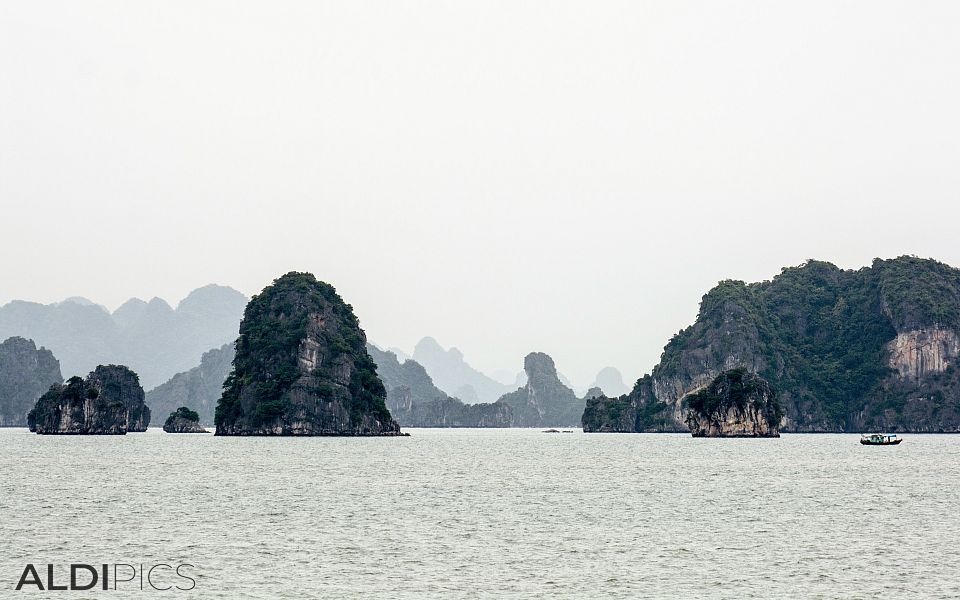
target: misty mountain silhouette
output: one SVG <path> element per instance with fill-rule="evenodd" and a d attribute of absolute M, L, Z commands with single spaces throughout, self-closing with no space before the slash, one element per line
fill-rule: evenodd
<path fill-rule="evenodd" d="M 451 396 L 459 398 L 467 403 L 486 402 L 495 402 L 500 396 L 516 388 L 501 383 L 475 369 L 466 362 L 461 351 L 456 348 L 444 349 L 433 337 L 426 337 L 416 344 L 412 358 L 424 367 L 436 386 Z"/>
<path fill-rule="evenodd" d="M 618 397 L 629 392 L 631 387 L 624 383 L 622 375 L 620 371 L 613 367 L 604 367 L 597 375 L 594 382 L 590 387 L 593 388 L 600 388 L 606 396 L 611 398 Z"/>
<path fill-rule="evenodd" d="M 127 301 L 111 314 L 105 308 L 83 297 L 74 297 L 62 302 L 47 305 L 19 300 L 12 301 L 0 308 L 0 340 L 16 335 L 27 338 L 51 350 L 60 362 L 62 372 L 68 376 L 86 374 L 100 364 L 125 364 L 137 373 L 144 388 L 148 390 L 165 381 L 175 374 L 197 366 L 204 352 L 235 340 L 247 298 L 232 288 L 212 284 L 194 290 L 174 308 L 161 298 L 154 298 L 148 302 L 135 298 Z"/>

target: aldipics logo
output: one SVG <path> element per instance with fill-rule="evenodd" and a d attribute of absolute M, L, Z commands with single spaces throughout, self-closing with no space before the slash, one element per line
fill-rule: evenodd
<path fill-rule="evenodd" d="M 19 591 L 83 591 L 96 589 L 106 591 L 130 591 L 136 589 L 143 591 L 187 591 L 196 588 L 196 581 L 189 574 L 194 565 L 185 563 L 175 564 L 159 563 L 151 565 L 136 565 L 124 563 L 104 564 L 96 566 L 79 563 L 75 563 L 68 566 L 57 567 L 52 564 L 40 565 L 40 572 L 35 564 L 26 564 L 15 589 Z M 46 578 L 41 578 L 40 573 L 45 568 Z"/>

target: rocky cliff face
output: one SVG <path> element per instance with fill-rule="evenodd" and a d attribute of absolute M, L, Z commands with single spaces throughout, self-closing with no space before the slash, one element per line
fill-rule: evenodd
<path fill-rule="evenodd" d="M 150 418 L 149 410 L 143 404 L 143 392 L 136 375 L 125 366 L 109 365 L 98 367 L 84 379 L 74 376 L 64 385 L 55 385 L 39 399 L 28 415 L 28 424 L 31 430 L 41 434 L 64 434 L 113 435 L 145 430 Z M 137 429 L 130 429 L 131 425 Z"/>
<path fill-rule="evenodd" d="M 53 385 L 63 382 L 59 363 L 50 351 L 42 347 L 38 350 L 33 341 L 18 337 L 12 337 L 0 344 L 0 427 L 27 427 L 27 414 L 33 407 L 38 399 Z"/>
<path fill-rule="evenodd" d="M 720 374 L 706 387 L 685 397 L 682 403 L 684 408 L 685 422 L 694 437 L 779 437 L 779 427 L 782 416 L 782 411 L 776 399 L 776 395 L 769 383 L 760 377 L 743 369 L 734 369 Z"/>
<path fill-rule="evenodd" d="M 560 381 L 554 362 L 551 357 L 543 353 L 535 352 L 525 357 L 524 368 L 528 380 L 525 386 L 500 398 L 497 402 L 509 405 L 513 413 L 513 425 L 519 427 L 572 426 L 579 423 L 584 409 L 584 401 L 576 397 L 575 393 Z"/>
<path fill-rule="evenodd" d="M 908 331 L 898 332 L 896 338 L 888 343 L 886 348 L 890 367 L 896 369 L 901 379 L 918 381 L 945 372 L 949 366 L 955 362 L 960 350 L 960 338 L 954 330 L 935 325 L 931 327 Z"/>
<path fill-rule="evenodd" d="M 821 432 L 878 429 L 897 431 L 960 431 L 960 379 L 956 365 L 960 327 L 960 271 L 936 261 L 906 257 L 890 260 L 877 260 L 868 268 L 848 272 L 828 263 L 811 261 L 799 267 L 787 268 L 771 281 L 749 284 L 737 281 L 723 281 L 703 298 L 696 323 L 678 333 L 665 347 L 660 363 L 625 396 L 592 404 L 584 414 L 584 429 L 590 431 L 654 431 L 687 429 L 681 400 L 729 369 L 742 368 L 762 376 L 775 387 L 784 410 L 783 431 Z"/>
<path fill-rule="evenodd" d="M 415 427 L 454 427 L 489 428 L 512 427 L 512 412 L 510 406 L 500 402 L 493 403 L 465 404 L 457 399 L 446 397 L 424 403 L 414 404 L 411 409 L 403 415 L 403 425 Z"/>
<path fill-rule="evenodd" d="M 179 373 L 163 384 L 146 393 L 146 402 L 154 414 L 167 414 L 174 411 L 181 406 L 192 406 L 196 408 L 201 423 L 210 424 L 214 423 L 214 411 L 223 391 L 223 385 L 231 370 L 234 356 L 234 343 L 232 342 L 215 349 L 209 350 L 203 354 L 199 365 L 187 371 Z"/>
<path fill-rule="evenodd" d="M 665 433 L 686 431 L 686 425 L 674 418 L 674 411 L 666 404 L 657 400 L 653 390 L 653 379 L 647 375 L 637 381 L 632 393 L 614 398 L 609 398 L 603 395 L 587 397 L 581 424 L 585 432 L 623 433 L 638 432 Z"/>
<path fill-rule="evenodd" d="M 449 397 L 435 386 L 424 368 L 414 360 L 405 360 L 402 364 L 393 352 L 380 350 L 368 343 L 367 350 L 376 363 L 378 374 L 383 381 L 387 392 L 387 405 L 391 413 L 402 426 L 419 427 L 510 427 L 513 414 L 508 405 L 498 403 L 466 404 L 458 399 Z"/>
<path fill-rule="evenodd" d="M 120 365 L 99 366 L 87 377 L 87 383 L 97 389 L 100 396 L 113 400 L 117 400 L 123 403 L 127 410 L 127 422 L 126 431 L 131 432 L 143 432 L 147 430 L 151 417 L 151 410 L 146 406 L 144 391 L 140 384 L 138 375 L 126 366 Z"/>
<path fill-rule="evenodd" d="M 215 412 L 216 435 L 400 435 L 399 427 L 385 405 L 386 391 L 376 372 L 376 365 L 366 350 L 366 338 L 350 306 L 344 303 L 333 287 L 306 273 L 289 273 L 276 280 L 248 303 L 240 328 L 233 368 Z"/>

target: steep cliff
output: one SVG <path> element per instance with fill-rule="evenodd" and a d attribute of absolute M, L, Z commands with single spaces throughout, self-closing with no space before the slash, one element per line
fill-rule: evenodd
<path fill-rule="evenodd" d="M 209 350 L 202 355 L 199 365 L 189 370 L 175 375 L 168 381 L 146 393 L 146 404 L 151 407 L 154 414 L 163 415 L 174 411 L 181 406 L 191 406 L 196 408 L 201 423 L 210 424 L 214 423 L 214 409 L 223 392 L 223 385 L 231 370 L 234 356 L 234 343 L 232 342 L 215 349 Z"/>
<path fill-rule="evenodd" d="M 87 377 L 87 382 L 99 391 L 100 396 L 121 401 L 127 409 L 127 422 L 126 431 L 131 432 L 143 432 L 147 430 L 151 419 L 151 411 L 145 403 L 145 395 L 137 374 L 126 366 L 120 365 L 100 365 Z"/>
<path fill-rule="evenodd" d="M 893 260 L 875 260 L 871 267 L 844 271 L 829 263 L 810 261 L 798 267 L 786 268 L 773 280 L 750 284 L 725 280 L 703 297 L 696 323 L 678 333 L 666 346 L 660 361 L 649 376 L 639 380 L 630 394 L 594 404 L 585 411 L 583 424 L 586 431 L 654 431 L 686 429 L 682 397 L 708 384 L 721 372 L 740 367 L 760 375 L 775 387 L 784 410 L 783 431 L 857 431 L 876 428 L 897 431 L 960 431 L 960 382 L 956 362 L 960 349 L 960 270 L 932 260 L 904 256 Z"/>
<path fill-rule="evenodd" d="M 33 407 L 38 399 L 53 385 L 63 382 L 59 363 L 50 351 L 42 347 L 38 350 L 33 341 L 18 337 L 11 337 L 0 344 L 0 427 L 27 427 L 27 414 Z"/>
<path fill-rule="evenodd" d="M 216 435 L 399 435 L 400 431 L 385 404 L 386 390 L 376 372 L 376 365 L 366 350 L 366 338 L 351 307 L 342 300 L 331 285 L 318 281 L 311 274 L 293 272 L 280 277 L 248 303 L 240 327 L 233 369 L 226 382 L 215 412 Z"/>
<path fill-rule="evenodd" d="M 384 383 L 387 393 L 387 405 L 391 413 L 400 425 L 414 427 L 510 427 L 512 420 L 512 412 L 509 406 L 499 403 L 466 404 L 458 399 L 449 397 L 435 386 L 424 368 L 414 360 L 405 360 L 402 364 L 393 352 L 380 350 L 369 343 L 366 349 L 376 363 L 378 374 Z"/>
<path fill-rule="evenodd" d="M 42 434 L 124 434 L 130 431 L 144 431 L 149 423 L 150 417 L 149 409 L 143 404 L 143 391 L 139 384 L 136 374 L 123 365 L 100 365 L 84 379 L 75 376 L 62 385 L 55 385 L 39 399 L 28 415 L 28 425 L 32 431 Z"/>
<path fill-rule="evenodd" d="M 513 413 L 513 427 L 572 426 L 579 423 L 584 409 L 584 401 L 576 397 L 575 393 L 560 381 L 554 362 L 551 357 L 543 353 L 535 352 L 525 356 L 524 367 L 527 378 L 525 386 L 500 398 L 497 402 L 509 405 Z"/>
<path fill-rule="evenodd" d="M 685 397 L 683 403 L 685 414 L 685 422 L 694 437 L 779 437 L 779 427 L 782 417 L 782 410 L 777 401 L 775 392 L 768 382 L 757 375 L 742 369 L 735 369 L 721 373 L 706 387 Z"/>

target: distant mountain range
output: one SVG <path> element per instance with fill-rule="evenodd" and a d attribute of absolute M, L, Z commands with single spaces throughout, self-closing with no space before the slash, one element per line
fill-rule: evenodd
<path fill-rule="evenodd" d="M 457 348 L 444 349 L 433 337 L 426 337 L 416 344 L 412 358 L 426 369 L 436 386 L 447 394 L 460 399 L 466 403 L 493 402 L 516 387 L 503 384 L 470 366 L 464 359 L 463 353 Z"/>
<path fill-rule="evenodd" d="M 147 392 L 145 402 L 151 409 L 158 423 L 182 406 L 186 406 L 198 413 L 201 425 L 213 425 L 216 405 L 222 394 L 223 384 L 230 372 L 235 352 L 234 343 L 227 343 L 219 348 L 210 350 L 202 355 L 199 365 L 187 371 L 178 373 L 169 380 Z"/>
<path fill-rule="evenodd" d="M 240 320 L 247 300 L 243 294 L 231 288 L 217 285 L 209 285 L 193 291 L 174 308 L 160 298 L 154 298 L 148 302 L 133 297 L 112 313 L 102 306 L 84 298 L 74 297 L 59 303 L 47 305 L 19 300 L 11 301 L 0 308 L 0 340 L 15 336 L 26 338 L 50 350 L 59 361 L 64 376 L 85 375 L 101 364 L 126 364 L 139 375 L 141 384 L 148 390 L 165 381 L 175 374 L 192 368 L 199 364 L 204 352 L 234 341 L 238 334 Z"/>
<path fill-rule="evenodd" d="M 527 381 L 527 371 L 520 371 L 514 374 L 505 370 L 498 370 L 490 376 L 473 367 L 466 361 L 462 352 L 456 347 L 445 349 L 432 337 L 427 336 L 417 343 L 412 357 L 407 356 L 403 351 L 396 348 L 389 348 L 397 357 L 401 364 L 410 357 L 424 367 L 436 386 L 447 394 L 469 404 L 494 402 L 502 396 L 526 385 Z M 577 386 L 561 373 L 557 373 L 560 382 L 580 394 L 591 388 L 600 387 L 607 396 L 617 396 L 627 393 L 630 387 L 625 384 L 620 371 L 612 367 L 606 367 L 599 372 L 594 382 L 586 388 Z"/>
<path fill-rule="evenodd" d="M 423 427 L 518 427 L 575 426 L 579 424 L 585 401 L 577 397 L 574 392 L 560 381 L 553 360 L 546 354 L 534 352 L 528 355 L 524 360 L 525 383 L 494 401 L 469 404 L 448 395 L 436 386 L 425 368 L 414 359 L 400 361 L 395 353 L 381 350 L 370 343 L 366 349 L 377 365 L 377 371 L 387 391 L 387 407 L 402 426 Z"/>

